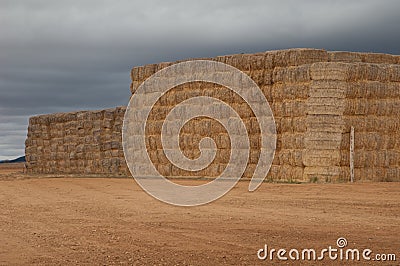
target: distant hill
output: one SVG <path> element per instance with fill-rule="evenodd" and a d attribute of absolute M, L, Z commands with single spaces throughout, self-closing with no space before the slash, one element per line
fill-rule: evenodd
<path fill-rule="evenodd" d="M 15 159 L 11 160 L 4 160 L 0 161 L 0 163 L 16 163 L 25 162 L 26 160 L 25 161 L 25 156 L 22 156 Z"/>

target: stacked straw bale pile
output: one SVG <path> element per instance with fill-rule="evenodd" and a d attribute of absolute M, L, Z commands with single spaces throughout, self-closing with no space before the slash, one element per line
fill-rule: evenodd
<path fill-rule="evenodd" d="M 32 173 L 55 174 L 77 174 L 94 175 L 101 174 L 128 175 L 128 170 L 123 155 L 121 132 L 125 107 L 118 107 L 118 108 L 96 111 L 83 111 L 67 113 L 61 113 L 31 117 L 29 121 L 28 136 L 26 143 L 27 166 L 28 172 Z"/>
<path fill-rule="evenodd" d="M 317 49 L 292 49 L 252 54 L 242 54 L 216 57 L 211 59 L 231 65 L 243 71 L 256 82 L 268 100 L 274 115 L 278 133 L 276 154 L 267 179 L 275 181 L 308 181 L 329 182 L 349 180 L 349 139 L 351 126 L 355 127 L 355 180 L 400 181 L 400 57 L 394 55 L 341 52 L 329 52 Z M 123 156 L 121 141 L 121 131 L 124 108 L 110 110 L 38 116 L 31 118 L 26 146 L 28 172 L 35 173 L 110 174 L 129 175 Z M 260 145 L 260 129 L 254 114 L 243 99 L 228 89 L 217 84 L 194 82 L 175 87 L 158 100 L 148 119 L 146 130 L 146 142 L 149 156 L 158 171 L 165 176 L 174 177 L 184 176 L 215 177 L 221 173 L 229 161 L 230 142 L 226 130 L 217 122 L 208 118 L 194 119 L 185 125 L 180 134 L 180 146 L 187 157 L 192 158 L 199 156 L 198 143 L 204 137 L 214 138 L 218 148 L 215 160 L 206 168 L 197 172 L 186 171 L 178 168 L 169 162 L 162 149 L 160 132 L 165 117 L 174 106 L 189 98 L 199 96 L 212 96 L 227 103 L 238 112 L 245 124 L 249 135 L 251 148 L 247 169 L 242 177 L 251 177 L 258 160 Z M 132 68 L 131 74 L 131 92 L 133 93 L 144 80 L 159 70 L 174 63 L 161 63 Z"/>

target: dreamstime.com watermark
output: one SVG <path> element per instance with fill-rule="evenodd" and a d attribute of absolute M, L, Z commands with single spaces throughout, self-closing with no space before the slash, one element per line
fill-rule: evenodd
<path fill-rule="evenodd" d="M 318 250 L 310 248 L 298 249 L 282 249 L 269 248 L 267 244 L 257 252 L 257 256 L 259 260 L 267 260 L 271 261 L 275 260 L 280 261 L 301 261 L 299 260 L 308 261 L 321 261 L 325 260 L 342 261 L 381 261 L 392 262 L 396 261 L 396 254 L 392 253 L 374 253 L 370 248 L 363 249 L 351 248 L 347 248 L 348 243 L 346 238 L 341 237 L 336 240 L 336 246 L 332 247 L 332 246 Z"/>
<path fill-rule="evenodd" d="M 221 85 L 231 90 L 243 99 L 252 110 L 259 124 L 261 141 L 260 156 L 253 175 L 249 185 L 249 191 L 254 191 L 262 182 L 266 176 L 272 164 L 276 146 L 276 128 L 274 119 L 270 106 L 261 90 L 249 76 L 236 68 L 220 62 L 205 60 L 193 60 L 172 65 L 155 73 L 141 84 L 131 98 L 125 114 L 122 135 L 124 155 L 131 173 L 137 182 L 147 193 L 164 202 L 175 205 L 184 206 L 193 206 L 208 203 L 219 198 L 229 191 L 237 183 L 247 167 L 250 149 L 249 139 L 245 125 L 238 113 L 228 104 L 217 98 L 205 96 L 193 97 L 176 104 L 163 122 L 161 133 L 161 139 L 164 153 L 170 162 L 177 167 L 189 171 L 198 171 L 204 169 L 213 162 L 216 155 L 216 144 L 212 138 L 204 138 L 198 143 L 201 154 L 199 158 L 192 160 L 184 155 L 179 146 L 179 132 L 186 123 L 197 117 L 207 117 L 218 121 L 227 131 L 231 142 L 230 159 L 222 174 L 214 180 L 206 184 L 198 186 L 184 186 L 172 182 L 160 174 L 151 161 L 146 146 L 146 127 L 149 115 L 157 102 L 163 95 L 176 86 L 191 82 L 207 82 Z"/>

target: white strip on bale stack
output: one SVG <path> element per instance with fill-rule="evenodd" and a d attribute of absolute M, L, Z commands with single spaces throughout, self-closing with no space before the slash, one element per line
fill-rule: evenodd
<path fill-rule="evenodd" d="M 328 182 L 338 179 L 340 175 L 340 147 L 344 125 L 342 117 L 345 104 L 346 77 L 343 63 L 327 62 L 316 63 L 311 66 L 311 77 L 312 81 L 309 96 L 307 100 L 307 131 L 305 137 L 305 144 L 306 148 L 304 158 L 304 163 L 305 167 L 304 174 L 304 178 L 315 182 L 319 181 Z"/>

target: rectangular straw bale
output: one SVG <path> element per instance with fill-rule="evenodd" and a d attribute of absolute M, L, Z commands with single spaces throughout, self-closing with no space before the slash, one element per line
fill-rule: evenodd
<path fill-rule="evenodd" d="M 396 132 L 398 135 L 400 131 L 400 120 L 398 116 L 394 115 L 393 116 L 387 117 L 384 118 L 384 124 L 385 126 L 380 128 L 380 132 Z"/>
<path fill-rule="evenodd" d="M 266 83 L 267 84 L 271 84 L 271 83 L 266 77 L 264 74 L 265 72 L 266 71 L 262 69 L 260 70 L 254 70 L 249 72 L 248 76 L 259 86 Z"/>
<path fill-rule="evenodd" d="M 391 98 L 400 98 L 400 83 L 398 82 L 392 82 L 394 83 L 389 83 L 387 84 L 386 93 L 387 91 L 386 95 Z"/>
<path fill-rule="evenodd" d="M 340 167 L 336 166 L 317 166 L 315 167 L 305 167 L 303 177 L 304 180 L 316 182 L 325 182 L 330 181 L 330 180 L 335 178 L 339 178 L 340 174 Z"/>
<path fill-rule="evenodd" d="M 394 134 L 392 133 L 388 133 L 390 134 L 385 135 L 385 138 L 386 142 L 384 148 L 387 149 L 396 149 L 396 139 L 399 138 L 400 140 L 400 132 L 394 132 Z M 399 161 L 400 163 L 400 160 Z"/>
<path fill-rule="evenodd" d="M 391 168 L 387 168 L 386 171 L 385 180 L 383 181 L 392 182 L 396 182 L 400 181 L 400 171 L 398 167 L 393 168 L 392 166 Z"/>
<path fill-rule="evenodd" d="M 288 155 L 289 156 L 288 159 L 289 159 L 288 164 L 294 167 L 301 166 L 303 166 L 303 162 L 302 151 L 300 150 L 286 150 L 289 152 Z M 284 149 L 283 151 L 285 151 Z"/>
<path fill-rule="evenodd" d="M 300 150 L 294 150 L 293 153 L 294 164 L 296 167 L 297 168 L 302 168 L 304 166 L 303 161 L 303 154 L 304 154 L 302 149 Z"/>
<path fill-rule="evenodd" d="M 390 74 L 390 81 L 393 82 L 400 82 L 400 65 L 391 65 L 389 68 Z M 400 62 L 398 63 L 399 64 L 400 64 Z"/>
<path fill-rule="evenodd" d="M 290 132 L 294 132 L 294 129 L 292 124 L 293 122 L 293 118 L 291 117 L 281 117 L 283 118 L 279 119 L 280 130 L 279 132 L 283 133 Z"/>
<path fill-rule="evenodd" d="M 275 66 L 275 52 L 265 52 L 264 55 L 264 69 L 267 70 L 273 70 L 273 69 Z"/>
<path fill-rule="evenodd" d="M 291 101 L 284 101 L 282 104 L 282 112 L 283 110 L 282 116 L 285 117 L 290 117 L 294 116 L 295 113 L 296 115 L 295 106 L 295 102 Z"/>
<path fill-rule="evenodd" d="M 367 180 L 374 182 L 380 182 L 385 181 L 386 173 L 387 168 L 375 167 L 372 167 L 368 168 L 364 168 L 362 172 L 364 175 L 365 176 L 361 177 L 362 179 Z"/>
<path fill-rule="evenodd" d="M 320 80 L 313 80 L 310 85 L 309 94 L 311 97 L 328 98 L 344 98 L 345 94 L 348 89 L 348 82 L 342 81 Z"/>
<path fill-rule="evenodd" d="M 350 69 L 353 67 L 354 69 L 354 64 L 345 63 L 339 62 L 319 62 L 311 65 L 310 70 L 310 75 L 312 80 L 327 80 L 346 81 L 350 79 L 351 77 Z"/>
<path fill-rule="evenodd" d="M 273 86 L 271 85 L 261 85 L 263 86 L 259 86 L 259 87 L 263 93 L 269 104 L 271 104 L 274 100 L 272 94 Z"/>
<path fill-rule="evenodd" d="M 371 140 L 370 134 L 371 136 L 371 133 L 361 132 L 357 132 L 357 133 L 355 136 L 355 150 L 368 149 L 372 144 L 370 138 Z M 372 133 L 372 138 L 373 136 L 376 133 Z M 344 147 L 347 148 L 347 147 L 348 146 Z"/>
<path fill-rule="evenodd" d="M 306 132 L 304 139 L 305 145 L 308 149 L 316 150 L 325 149 L 329 150 L 332 149 L 338 149 L 340 148 L 341 140 L 341 134 L 339 133 L 323 132 Z"/>
<path fill-rule="evenodd" d="M 350 168 L 347 166 L 342 167 L 344 166 L 340 167 L 340 172 L 338 180 L 341 181 L 341 182 L 350 180 Z"/>
<path fill-rule="evenodd" d="M 344 113 L 346 114 L 357 115 L 364 115 L 366 114 L 368 109 L 367 108 L 368 100 L 364 98 L 358 98 L 354 99 L 350 100 L 352 101 L 348 101 L 345 107 Z"/>
<path fill-rule="evenodd" d="M 345 125 L 344 132 L 350 132 L 350 127 L 353 126 L 354 126 L 357 132 L 363 132 L 367 130 L 367 127 L 365 117 L 355 116 L 348 115 L 344 117 Z"/>
<path fill-rule="evenodd" d="M 272 92 L 272 99 L 275 101 L 279 100 L 281 101 L 285 99 L 288 100 L 303 99 L 307 99 L 309 95 L 309 88 L 308 84 L 304 83 L 277 83 L 272 86 L 271 94 Z"/>
<path fill-rule="evenodd" d="M 285 180 L 301 181 L 303 177 L 303 167 L 292 167 L 291 170 L 291 176 L 287 177 Z"/>
<path fill-rule="evenodd" d="M 161 62 L 157 64 L 156 67 L 156 71 L 158 71 L 174 64 L 174 62 Z"/>
<path fill-rule="evenodd" d="M 370 150 L 374 150 L 381 149 L 385 148 L 386 141 L 384 136 L 380 135 L 375 132 L 360 132 L 359 134 L 358 132 L 355 148 L 357 149 Z"/>
<path fill-rule="evenodd" d="M 301 100 L 290 100 L 286 102 L 285 101 L 284 109 L 285 107 L 284 115 L 294 117 L 300 116 L 304 116 L 306 115 L 308 111 L 308 107 L 306 102 Z"/>
<path fill-rule="evenodd" d="M 399 132 L 400 128 L 399 121 L 398 117 L 389 117 L 387 116 L 383 117 L 376 116 L 372 117 L 367 117 L 366 120 L 366 126 L 367 131 L 372 132 L 383 132 L 381 133 L 388 132 Z"/>
<path fill-rule="evenodd" d="M 271 177 L 268 179 L 275 181 L 283 180 L 282 179 L 283 166 L 275 167 L 277 166 L 273 167 L 275 166 L 271 167 Z"/>
<path fill-rule="evenodd" d="M 105 114 L 101 111 L 92 111 L 94 112 L 90 112 L 89 115 L 88 121 L 91 121 L 93 124 L 93 121 L 97 121 L 103 119 L 104 115 Z"/>
<path fill-rule="evenodd" d="M 282 67 L 277 67 L 274 69 L 273 76 L 273 82 L 276 83 L 282 82 L 286 83 L 303 82 L 307 82 L 310 80 L 309 65 L 301 65 L 303 66 Z"/>
<path fill-rule="evenodd" d="M 365 118 L 366 127 L 366 131 L 369 132 L 377 132 L 381 126 L 384 126 L 384 124 L 379 120 L 375 117 L 371 116 Z"/>
<path fill-rule="evenodd" d="M 302 49 L 293 49 L 277 51 L 269 52 L 274 54 L 274 67 L 278 67 L 297 66 L 307 64 L 311 64 L 317 62 L 324 62 L 328 61 L 328 54 L 325 50 L 315 49 L 306 49 L 300 48 Z"/>
<path fill-rule="evenodd" d="M 377 166 L 377 159 L 378 155 L 374 152 L 368 151 L 364 151 L 364 159 L 363 163 L 365 164 L 362 166 L 367 168 L 373 166 Z"/>
<path fill-rule="evenodd" d="M 231 56 L 227 62 L 229 64 L 241 70 L 242 71 L 248 71 L 261 70 L 265 68 L 264 58 L 265 58 L 263 53 L 259 53 L 257 54 L 239 54 Z"/>
<path fill-rule="evenodd" d="M 224 55 L 222 56 L 218 56 L 214 58 L 215 61 L 227 64 L 227 58 L 230 56 L 228 55 Z"/>
<path fill-rule="evenodd" d="M 306 166 L 330 166 L 335 165 L 340 166 L 341 156 L 340 150 L 306 150 L 308 151 L 304 152 L 302 157 L 303 159 L 303 164 Z"/>
<path fill-rule="evenodd" d="M 272 69 L 272 68 L 269 64 L 268 59 L 265 54 L 266 53 L 254 53 L 256 54 L 252 54 L 248 55 L 246 59 L 248 58 L 250 66 L 250 70 L 252 71 L 257 70 Z M 246 58 L 246 55 L 245 56 Z"/>
<path fill-rule="evenodd" d="M 388 99 L 372 100 L 372 99 L 368 101 L 367 100 L 366 109 L 367 109 L 366 114 L 369 115 L 373 115 L 382 116 L 391 115 L 392 107 L 392 100 Z"/>
<path fill-rule="evenodd" d="M 282 142 L 282 148 L 293 149 L 303 149 L 305 148 L 304 143 L 304 137 L 302 133 L 297 134 L 285 133 L 281 135 L 280 138 Z"/>
<path fill-rule="evenodd" d="M 144 68 L 144 79 L 146 79 L 155 73 L 157 70 L 158 65 L 156 64 L 148 64 L 150 65 L 145 65 Z"/>
<path fill-rule="evenodd" d="M 340 166 L 348 166 L 349 168 L 350 162 L 350 155 L 348 151 L 349 150 L 341 150 L 340 153 L 341 158 L 340 159 Z"/>
<path fill-rule="evenodd" d="M 342 137 L 340 149 L 345 150 L 349 150 L 350 148 L 350 132 L 345 132 L 347 133 L 342 133 Z M 359 137 L 356 138 L 359 139 Z"/>
<path fill-rule="evenodd" d="M 132 81 L 141 81 L 141 82 L 145 80 L 146 76 L 145 74 L 145 70 L 144 66 L 139 66 L 141 67 L 136 67 L 136 69 L 135 69 L 133 74 L 135 75 L 133 76 L 132 77 Z"/>
<path fill-rule="evenodd" d="M 385 82 L 390 80 L 390 69 L 388 65 L 376 64 L 372 64 L 360 63 L 355 67 L 351 69 L 351 71 L 354 76 L 353 78 L 356 80 L 370 80 L 375 81 L 373 80 Z"/>
<path fill-rule="evenodd" d="M 306 116 L 303 116 L 299 117 L 295 117 L 292 119 L 292 123 L 291 125 L 294 132 L 301 132 L 301 133 L 306 131 L 307 130 L 307 126 L 306 121 L 307 117 Z"/>
<path fill-rule="evenodd" d="M 140 76 L 139 72 L 142 71 L 142 67 L 138 66 L 136 66 L 131 69 L 130 74 L 131 81 L 134 81 L 139 82 L 140 80 Z"/>
<path fill-rule="evenodd" d="M 247 65 L 248 69 L 246 69 L 246 65 L 242 61 L 242 55 L 240 54 L 233 54 L 235 55 L 230 55 L 226 57 L 226 64 L 230 65 L 243 71 L 250 70 L 249 67 Z"/>
<path fill-rule="evenodd" d="M 255 81 L 259 87 L 261 87 L 265 85 L 269 85 L 273 84 L 273 69 L 265 69 L 263 70 L 257 71 L 257 76 L 255 77 L 252 76 L 254 75 L 252 72 L 251 78 L 254 78 Z"/>
<path fill-rule="evenodd" d="M 350 84 L 349 83 L 348 89 L 347 96 L 351 98 L 383 98 L 388 96 L 388 92 L 387 85 L 388 84 L 377 81 L 357 81 L 359 82 L 354 82 Z"/>
<path fill-rule="evenodd" d="M 388 157 L 388 154 L 386 150 L 379 150 L 377 151 L 373 151 L 375 152 L 377 156 L 376 157 L 376 166 L 381 167 L 389 167 L 389 163 L 390 161 Z"/>
<path fill-rule="evenodd" d="M 307 100 L 307 113 L 312 115 L 316 114 L 316 115 L 320 114 L 321 115 L 342 115 L 344 110 L 345 110 L 345 103 L 346 103 L 344 99 L 329 98 L 325 98 L 313 97 Z"/>
<path fill-rule="evenodd" d="M 328 52 L 329 56 L 329 61 L 334 62 L 350 62 L 348 63 L 357 62 L 362 62 L 362 57 L 361 53 L 353 52 L 335 51 L 333 52 Z"/>
<path fill-rule="evenodd" d="M 364 150 L 360 150 L 357 152 L 355 152 L 354 157 L 354 167 L 357 168 L 372 167 L 372 164 L 369 165 L 365 163 L 367 156 L 367 152 Z"/>
<path fill-rule="evenodd" d="M 283 165 L 280 170 L 279 176 L 279 180 L 291 180 L 293 177 L 293 171 L 294 167 L 289 165 Z"/>
<path fill-rule="evenodd" d="M 367 63 L 384 64 L 395 64 L 397 63 L 397 59 L 396 56 L 391 55 L 387 54 L 377 53 L 363 53 L 361 54 L 362 58 L 362 61 Z"/>
<path fill-rule="evenodd" d="M 279 164 L 281 165 L 290 164 L 291 160 L 291 154 L 290 150 L 284 149 L 282 149 L 279 154 L 278 156 L 279 160 Z"/>

